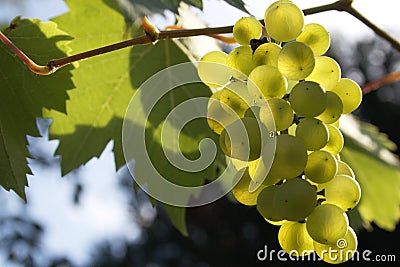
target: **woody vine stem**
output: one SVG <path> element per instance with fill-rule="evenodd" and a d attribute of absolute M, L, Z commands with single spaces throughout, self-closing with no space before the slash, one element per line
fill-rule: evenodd
<path fill-rule="evenodd" d="M 4 34 L 0 32 L 0 40 L 15 53 L 18 58 L 33 72 L 40 75 L 48 75 L 65 66 L 74 62 L 110 52 L 132 46 L 137 45 L 141 45 L 153 43 L 159 40 L 179 38 L 203 35 L 207 35 L 224 41 L 224 37 L 217 34 L 232 33 L 233 26 L 218 27 L 210 28 L 188 29 L 179 29 L 159 31 L 144 17 L 142 24 L 146 34 L 140 36 L 132 39 L 109 45 L 66 57 L 50 60 L 47 65 L 43 66 L 37 64 L 26 55 L 7 38 Z M 333 3 L 319 6 L 303 10 L 305 16 L 328 11 L 343 11 L 348 13 L 358 19 L 375 32 L 379 36 L 389 42 L 396 50 L 400 51 L 400 42 L 378 27 L 357 11 L 352 5 L 353 0 L 339 0 Z M 369 84 L 365 86 L 367 90 L 363 90 L 365 93 L 374 90 L 383 84 L 400 80 L 400 73 L 391 74 L 387 79 L 383 78 L 373 84 Z"/>

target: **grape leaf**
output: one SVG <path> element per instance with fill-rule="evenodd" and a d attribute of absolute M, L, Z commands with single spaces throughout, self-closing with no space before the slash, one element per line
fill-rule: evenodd
<path fill-rule="evenodd" d="M 41 117 L 43 107 L 51 108 L 60 112 L 65 112 L 65 102 L 67 98 L 67 90 L 74 88 L 70 72 L 72 66 L 68 67 L 62 72 L 49 76 L 39 76 L 34 74 L 6 47 L 1 42 L 0 47 L 0 99 L 0 184 L 7 190 L 13 189 L 22 199 L 26 200 L 25 189 L 27 185 L 26 174 L 32 174 L 25 158 L 30 157 L 28 149 L 26 136 L 40 136 L 36 124 L 36 118 Z M 56 24 L 52 22 L 42 22 L 38 20 L 16 18 L 4 32 L 16 45 L 35 61 L 44 65 L 52 58 L 65 57 L 70 50 L 68 46 L 71 37 L 64 32 L 58 29 Z"/>
<path fill-rule="evenodd" d="M 237 8 L 246 13 L 248 13 L 247 8 L 246 10 L 245 5 L 243 1 L 241 0 L 224 0 L 224 1 L 233 6 Z"/>
<path fill-rule="evenodd" d="M 392 232 L 400 218 L 400 177 L 399 160 L 387 148 L 394 148 L 392 142 L 383 134 L 377 132 L 377 128 L 366 123 L 362 123 L 353 117 L 345 117 L 341 122 L 341 128 L 345 135 L 345 146 L 341 153 L 342 159 L 349 164 L 356 174 L 356 178 L 360 184 L 362 192 L 361 200 L 357 207 L 358 212 L 363 220 L 368 223 L 374 222 L 381 228 Z M 345 123 L 342 128 L 342 121 Z"/>
<path fill-rule="evenodd" d="M 70 98 L 66 105 L 67 115 L 55 110 L 45 110 L 45 117 L 54 119 L 50 129 L 50 138 L 60 140 L 56 153 L 61 156 L 61 167 L 63 175 L 84 164 L 92 158 L 100 155 L 109 141 L 114 140 L 115 165 L 117 169 L 126 163 L 123 156 L 121 132 L 124 115 L 129 103 L 137 88 L 148 78 L 159 71 L 178 63 L 189 61 L 188 57 L 178 46 L 175 42 L 168 40 L 150 44 L 124 49 L 85 60 L 79 63 L 79 67 L 72 71 L 75 89 L 68 92 Z M 123 16 L 117 10 L 117 4 L 115 0 L 96 0 L 90 1 L 66 0 L 71 11 L 52 20 L 61 28 L 65 29 L 75 38 L 70 45 L 72 49 L 76 53 L 119 41 L 123 38 L 125 22 Z M 193 175 L 178 170 L 166 160 L 160 140 L 160 130 L 167 113 L 179 103 L 196 96 L 208 96 L 212 93 L 206 86 L 197 84 L 196 86 L 189 86 L 178 92 L 173 92 L 163 97 L 157 105 L 162 113 L 157 112 L 152 114 L 146 133 L 146 143 L 149 147 L 149 155 L 159 170 L 173 182 L 190 186 L 203 185 L 205 177 L 212 177 L 215 173 L 213 167 Z M 191 122 L 191 127 L 185 127 L 179 137 L 179 141 L 185 148 L 186 156 L 195 158 L 199 155 L 198 146 L 200 140 L 211 133 L 205 120 Z M 182 233 L 186 233 L 182 219 L 184 215 L 184 209 L 171 206 L 167 209 L 173 223 Z M 133 158 L 135 162 L 134 175 L 147 175 L 141 168 L 141 158 Z M 135 125 L 140 128 L 145 125 Z"/>

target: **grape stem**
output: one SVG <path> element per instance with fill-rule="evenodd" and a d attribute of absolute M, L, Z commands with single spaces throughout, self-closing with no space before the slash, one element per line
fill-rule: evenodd
<path fill-rule="evenodd" d="M 155 30 L 148 21 L 144 21 L 144 26 L 149 26 L 152 32 L 147 33 L 135 38 L 84 52 L 70 56 L 57 59 L 50 60 L 47 65 L 43 66 L 37 64 L 27 56 L 7 38 L 4 34 L 0 32 L 0 40 L 15 53 L 18 58 L 33 72 L 40 75 L 48 75 L 65 66 L 74 62 L 96 56 L 114 51 L 136 45 L 141 45 L 154 43 L 159 40 L 179 38 L 203 35 L 211 36 L 215 38 L 216 35 L 221 34 L 232 33 L 233 29 L 233 26 L 216 27 L 210 28 L 188 29 L 178 29 L 155 32 Z M 371 22 L 352 7 L 353 0 L 338 0 L 336 2 L 303 10 L 305 15 L 309 15 L 334 10 L 347 12 L 361 21 L 375 32 L 379 36 L 388 41 L 396 50 L 400 51 L 400 43 L 384 31 Z M 264 23 L 261 19 L 260 23 Z"/>
<path fill-rule="evenodd" d="M 362 89 L 363 94 L 366 94 L 371 92 L 383 86 L 384 85 L 398 81 L 400 81 L 400 72 L 396 72 L 387 75 L 375 81 L 369 83 L 363 86 Z"/>

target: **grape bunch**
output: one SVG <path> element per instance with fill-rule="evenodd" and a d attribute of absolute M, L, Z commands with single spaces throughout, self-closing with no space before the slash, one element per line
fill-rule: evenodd
<path fill-rule="evenodd" d="M 326 262 L 339 263 L 351 259 L 357 247 L 357 237 L 349 222 L 346 212 L 354 208 L 359 202 L 361 195 L 360 187 L 350 166 L 340 159 L 340 153 L 345 142 L 339 127 L 340 115 L 351 113 L 360 105 L 362 98 L 361 89 L 355 81 L 341 77 L 341 68 L 334 59 L 324 55 L 330 44 L 329 32 L 321 25 L 316 23 L 304 24 L 304 13 L 291 1 L 283 0 L 272 3 L 265 12 L 263 24 L 253 17 L 245 17 L 238 20 L 233 27 L 233 35 L 238 44 L 229 54 L 219 51 L 213 51 L 204 55 L 198 64 L 198 74 L 202 81 L 212 89 L 213 93 L 209 100 L 207 112 L 209 127 L 219 135 L 219 144 L 228 161 L 233 163 L 237 171 L 232 192 L 237 201 L 245 205 L 254 206 L 263 218 L 271 224 L 280 226 L 278 237 L 281 248 L 293 256 L 303 256 L 314 251 Z M 329 254 L 329 250 L 336 250 L 336 255 Z"/>

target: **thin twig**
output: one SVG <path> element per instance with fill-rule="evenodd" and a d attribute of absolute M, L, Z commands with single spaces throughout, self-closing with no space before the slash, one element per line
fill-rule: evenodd
<path fill-rule="evenodd" d="M 384 85 L 395 82 L 400 81 L 400 72 L 396 72 L 387 75 L 377 80 L 367 84 L 362 87 L 362 90 L 363 94 L 366 94 L 375 90 L 383 86 Z"/>
<path fill-rule="evenodd" d="M 152 43 L 159 40 L 205 35 L 215 35 L 227 33 L 232 33 L 233 26 L 226 26 L 224 27 L 192 29 L 183 29 L 167 31 L 160 31 L 155 38 L 155 34 L 145 34 L 136 38 L 91 50 L 74 55 L 62 58 L 50 60 L 46 66 L 41 66 L 36 64 L 12 43 L 5 35 L 0 32 L 0 40 L 14 52 L 27 66 L 32 72 L 43 75 L 51 74 L 60 68 L 74 62 L 92 57 L 117 50 L 136 45 L 140 45 Z M 393 47 L 400 51 L 400 47 L 399 42 L 386 33 L 363 16 L 351 6 L 353 0 L 339 0 L 333 3 L 303 10 L 305 15 L 309 15 L 333 10 L 340 11 L 345 11 L 362 21 L 363 23 L 369 27 L 380 36 L 392 44 Z"/>

